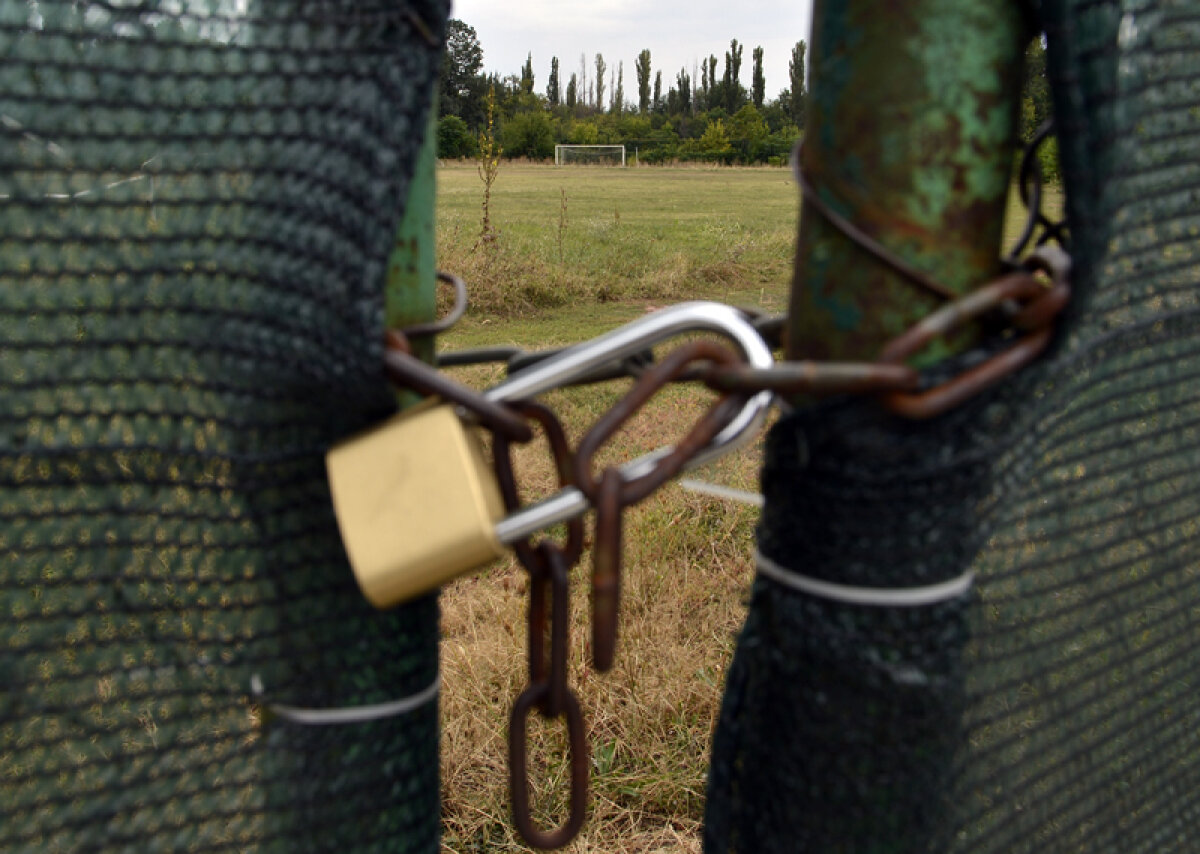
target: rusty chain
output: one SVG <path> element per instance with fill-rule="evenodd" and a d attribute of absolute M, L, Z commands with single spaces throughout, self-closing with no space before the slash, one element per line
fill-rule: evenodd
<path fill-rule="evenodd" d="M 569 648 L 569 571 L 581 558 L 583 546 L 582 519 L 568 521 L 566 539 L 560 544 L 544 539 L 534 545 L 527 538 L 514 543 L 514 551 L 529 577 L 528 635 L 529 683 L 514 703 L 509 721 L 509 753 L 510 793 L 515 827 L 529 844 L 543 849 L 565 846 L 578 833 L 586 813 L 589 753 L 578 699 L 567 683 L 567 656 Z M 701 360 L 728 365 L 737 360 L 731 351 L 704 340 L 685 345 L 648 371 L 635 386 L 584 438 L 577 454 L 571 451 L 560 423 L 549 408 L 532 401 L 519 401 L 509 405 L 518 415 L 540 426 L 550 448 L 560 487 L 574 484 L 593 497 L 597 510 L 593 575 L 593 651 L 595 668 L 602 672 L 611 667 L 615 651 L 619 598 L 621 551 L 621 513 L 623 508 L 646 497 L 728 424 L 745 400 L 739 395 L 723 395 L 670 454 L 663 456 L 654 471 L 626 482 L 617 467 L 607 467 L 597 480 L 590 475 L 593 459 L 600 446 L 662 388 L 694 362 Z M 562 824 L 548 831 L 535 824 L 529 801 L 528 716 L 533 708 L 549 720 L 564 718 L 567 726 L 570 782 L 568 814 Z M 505 508 L 511 513 L 522 506 L 512 461 L 513 437 L 497 432 L 494 437 L 493 462 Z"/>
<path fill-rule="evenodd" d="M 709 408 L 688 434 L 645 475 L 626 480 L 615 467 L 606 468 L 598 478 L 592 474 L 594 460 L 600 448 L 659 391 L 682 375 L 692 363 L 701 362 L 710 365 L 732 366 L 740 360 L 729 350 L 708 340 L 697 340 L 680 346 L 644 373 L 624 397 L 597 421 L 581 440 L 577 449 L 574 469 L 576 486 L 585 494 L 596 511 L 595 544 L 593 564 L 593 663 L 597 671 L 606 672 L 614 661 L 619 604 L 622 527 L 621 510 L 643 500 L 673 477 L 728 424 L 745 403 L 748 394 L 726 392 Z"/>
<path fill-rule="evenodd" d="M 911 419 L 926 419 L 945 413 L 1025 366 L 1043 351 L 1051 340 L 1055 322 L 1070 299 L 1070 259 L 1060 247 L 1043 244 L 1018 267 L 970 293 L 949 302 L 882 347 L 876 362 L 782 361 L 767 369 L 754 369 L 742 364 L 710 364 L 678 373 L 674 381 L 701 381 L 716 392 L 746 394 L 769 390 L 787 398 L 805 395 L 874 395 L 889 412 Z M 939 337 L 946 336 L 990 314 L 1000 318 L 1002 350 L 984 362 L 949 380 L 924 388 L 920 373 L 904 363 Z M 498 361 L 527 366 L 560 350 L 530 353 L 514 348 L 498 348 L 493 351 L 463 352 L 439 364 L 459 365 Z M 623 377 L 641 377 L 654 365 L 652 354 L 641 354 L 637 359 L 609 365 L 574 383 L 583 384 Z M 777 315 L 752 317 L 756 329 L 765 329 L 768 335 L 782 327 L 785 319 Z"/>
<path fill-rule="evenodd" d="M 786 396 L 843 394 L 876 395 L 883 406 L 894 414 L 911 419 L 930 419 L 962 404 L 1034 360 L 1051 341 L 1055 321 L 1070 300 L 1069 257 L 1058 247 L 1042 246 L 1030 256 L 1022 269 L 1006 274 L 963 297 L 949 302 L 885 345 L 874 363 L 798 361 L 782 362 L 767 370 L 753 370 L 743 366 L 710 366 L 685 377 L 700 380 L 716 391 L 750 393 L 767 389 Z M 1003 321 L 1003 347 L 990 358 L 941 383 L 923 388 L 919 373 L 904 363 L 938 338 L 946 336 L 989 314 L 998 314 Z"/>
<path fill-rule="evenodd" d="M 586 815 L 589 754 L 579 701 L 567 682 L 567 659 L 569 651 L 569 572 L 583 554 L 583 519 L 576 518 L 567 523 L 566 540 L 557 544 L 546 537 L 534 545 L 528 537 L 513 544 L 514 551 L 529 577 L 528 634 L 528 684 L 513 704 L 509 724 L 509 784 L 514 823 L 521 836 L 531 845 L 540 848 L 558 848 L 568 843 L 579 832 Z M 564 718 L 567 726 L 570 779 L 568 816 L 560 826 L 548 831 L 536 826 L 530 808 L 528 754 L 528 715 L 533 708 L 549 720 Z M 560 487 L 572 484 L 575 459 L 561 425 L 549 408 L 530 400 L 510 404 L 523 418 L 539 424 L 550 448 Z M 508 437 L 495 435 L 492 462 L 506 509 L 512 513 L 522 504 L 512 461 L 512 442 Z"/>

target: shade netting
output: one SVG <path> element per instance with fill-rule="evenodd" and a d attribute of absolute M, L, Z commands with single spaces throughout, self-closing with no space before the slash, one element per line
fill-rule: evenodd
<path fill-rule="evenodd" d="M 1073 301 L 1050 355 L 994 391 L 934 423 L 910 424 L 885 416 L 874 403 L 834 401 L 797 412 L 777 425 L 768 442 L 759 546 L 768 563 L 798 575 L 857 588 L 926 587 L 976 574 L 971 592 L 922 607 L 859 606 L 800 591 L 760 574 L 732 670 L 715 741 L 707 810 L 706 849 L 713 852 L 1185 852 L 1200 848 L 1200 435 L 1200 14 L 1184 2 L 1055 1 L 1042 3 L 1075 266 Z"/>
<path fill-rule="evenodd" d="M 325 708 L 384 702 L 423 691 L 437 679 L 437 606 L 431 598 L 379 614 L 361 598 L 345 560 L 324 483 L 323 454 L 330 443 L 395 408 L 381 372 L 385 268 L 424 135 L 447 10 L 443 2 L 196 0 L 91 3 L 40 0 L 0 3 L 0 685 L 0 849 L 7 851 L 110 850 L 437 850 L 439 818 L 436 701 L 403 715 L 356 726 L 305 727 L 269 715 L 270 704 Z"/>

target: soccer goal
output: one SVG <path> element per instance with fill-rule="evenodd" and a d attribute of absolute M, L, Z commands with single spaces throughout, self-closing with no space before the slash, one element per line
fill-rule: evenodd
<path fill-rule="evenodd" d="M 626 166 L 626 152 L 624 144 L 610 144 L 606 145 L 596 144 L 556 144 L 555 149 L 555 166 L 574 164 L 583 164 L 614 165 Z"/>

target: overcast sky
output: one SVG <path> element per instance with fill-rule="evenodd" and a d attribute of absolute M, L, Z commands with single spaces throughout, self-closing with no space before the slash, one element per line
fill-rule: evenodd
<path fill-rule="evenodd" d="M 733 37 L 744 47 L 740 72 L 741 84 L 751 90 L 754 47 L 764 48 L 765 93 L 768 101 L 789 85 L 788 63 L 793 45 L 801 39 L 808 41 L 812 0 L 508 0 L 453 0 L 452 15 L 475 29 L 484 52 L 484 71 L 518 75 L 528 53 L 532 55 L 536 91 L 544 95 L 552 57 L 558 56 L 563 90 L 572 73 L 579 73 L 581 53 L 587 56 L 589 81 L 594 73 L 594 54 L 601 53 L 612 72 L 623 61 L 625 99 L 637 102 L 636 57 L 643 48 L 651 51 L 652 74 L 663 71 L 663 97 L 682 67 L 691 75 L 701 59 L 713 54 L 718 57 L 718 76 L 724 71 L 724 56 Z"/>

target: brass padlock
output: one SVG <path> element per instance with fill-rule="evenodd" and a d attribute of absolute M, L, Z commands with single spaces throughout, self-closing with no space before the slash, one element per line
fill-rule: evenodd
<path fill-rule="evenodd" d="M 505 511 L 494 473 L 486 460 L 477 435 L 459 417 L 452 406 L 431 399 L 333 447 L 327 454 L 326 465 L 334 506 L 345 549 L 361 591 L 375 607 L 384 608 L 426 592 L 505 553 L 495 528 Z"/>

